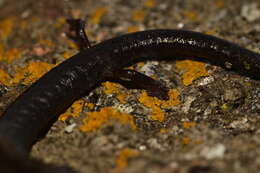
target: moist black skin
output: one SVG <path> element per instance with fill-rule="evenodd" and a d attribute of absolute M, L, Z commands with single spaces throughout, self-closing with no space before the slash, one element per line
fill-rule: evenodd
<path fill-rule="evenodd" d="M 150 30 L 148 31 L 138 32 L 124 35 L 102 42 L 80 52 L 51 70 L 36 82 L 28 89 L 23 93 L 9 106 L 0 119 L 0 137 L 3 141 L 7 141 L 13 145 L 13 150 L 18 153 L 26 156 L 29 152 L 34 144 L 47 133 L 53 123 L 57 120 L 59 115 L 65 111 L 74 101 L 88 94 L 94 88 L 107 79 L 113 77 L 116 72 L 126 66 L 146 59 L 151 59 L 155 58 L 159 60 L 170 58 L 175 61 L 178 58 L 184 59 L 188 58 L 206 62 L 223 67 L 249 77 L 253 79 L 260 80 L 260 55 L 254 52 L 222 39 L 196 32 L 180 30 Z"/>

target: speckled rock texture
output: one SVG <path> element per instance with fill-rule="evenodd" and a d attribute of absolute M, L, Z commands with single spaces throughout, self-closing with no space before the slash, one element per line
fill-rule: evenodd
<path fill-rule="evenodd" d="M 166 108 L 148 107 L 139 101 L 143 91 L 136 89 L 127 89 L 122 86 L 116 86 L 117 90 L 110 92 L 109 87 L 105 84 L 97 88 L 82 99 L 85 103 L 75 115 L 56 122 L 46 137 L 37 143 L 31 152 L 31 156 L 47 163 L 69 166 L 82 173 L 219 173 L 256 173 L 260 171 L 260 82 L 237 74 L 209 64 L 203 64 L 207 74 L 203 73 L 186 85 L 183 80 L 184 76 L 182 71 L 176 68 L 177 62 L 171 61 L 148 61 L 130 67 L 155 78 L 170 88 L 178 91 L 178 103 Z M 260 2 L 256 0 L 194 0 L 190 1 L 176 0 L 95 0 L 26 0 L 22 1 L 8 0 L 0 0 L 0 71 L 0 78 L 0 114 L 26 88 L 31 84 L 34 78 L 29 80 L 22 77 L 26 74 L 35 73 L 35 78 L 39 78 L 43 70 L 39 72 L 40 68 L 48 69 L 78 52 L 77 47 L 66 35 L 68 28 L 64 19 L 72 17 L 87 20 L 86 31 L 92 44 L 129 32 L 151 29 L 186 29 L 205 33 L 229 40 L 256 52 L 260 53 Z M 85 121 L 93 123 L 92 115 L 101 126 L 84 131 L 82 127 Z M 119 118 L 117 113 L 110 109 L 111 107 L 115 110 L 123 112 L 126 118 Z M 99 116 L 98 112 L 107 113 L 112 116 Z M 153 111 L 162 113 L 157 116 L 152 116 Z M 105 119 L 109 122 L 99 123 Z M 75 105 L 74 110 L 79 108 Z M 85 120 L 89 116 L 89 121 Z"/>

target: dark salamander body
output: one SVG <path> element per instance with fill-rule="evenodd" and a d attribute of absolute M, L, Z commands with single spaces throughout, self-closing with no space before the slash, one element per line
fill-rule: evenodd
<path fill-rule="evenodd" d="M 225 68 L 228 65 L 231 70 L 258 80 L 260 79 L 260 55 L 230 42 L 211 36 L 195 32 L 179 30 L 152 30 L 128 34 L 102 42 L 84 51 L 80 52 L 56 67 L 47 73 L 16 99 L 16 101 L 9 106 L 0 120 L 0 138 L 4 139 L 15 146 L 15 149 L 21 153 L 28 153 L 35 142 L 46 134 L 59 115 L 65 111 L 73 102 L 87 94 L 95 87 L 114 71 L 144 58 L 154 58 L 159 59 L 172 58 L 173 60 L 177 58 L 193 58 L 211 63 Z"/>

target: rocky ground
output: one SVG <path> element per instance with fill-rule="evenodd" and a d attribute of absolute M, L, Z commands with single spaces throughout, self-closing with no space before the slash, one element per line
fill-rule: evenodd
<path fill-rule="evenodd" d="M 173 173 L 202 173 L 206 172 L 213 173 L 217 172 L 226 173 L 234 172 L 239 173 L 258 173 L 260 168 L 260 82 L 209 64 L 199 63 L 191 61 L 149 61 L 139 63 L 131 67 L 158 80 L 171 89 L 173 95 L 170 102 L 159 101 L 146 95 L 145 91 L 133 89 L 127 89 L 120 85 L 112 83 L 104 83 L 88 95 L 77 102 L 64 114 L 60 117 L 46 137 L 35 145 L 31 155 L 47 163 L 70 166 L 83 173 L 102 173 L 106 172 L 117 173 Z M 8 105 L 26 88 L 50 68 L 78 52 L 77 47 L 66 35 L 68 28 L 64 19 L 71 17 L 87 19 L 86 31 L 92 44 L 126 33 L 142 30 L 164 28 L 193 30 L 217 36 L 237 43 L 260 54 L 260 3 L 256 0 L 214 0 L 210 1 L 196 0 L 191 1 L 175 0 L 133 0 L 129 1 L 121 0 L 51 0 L 41 0 L 37 1 L 29 0 L 18 1 L 12 0 L 0 0 L 0 112 L 4 111 Z"/>

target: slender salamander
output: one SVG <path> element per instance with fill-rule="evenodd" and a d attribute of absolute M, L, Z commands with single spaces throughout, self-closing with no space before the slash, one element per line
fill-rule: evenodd
<path fill-rule="evenodd" d="M 145 31 L 127 34 L 99 43 L 88 49 L 80 52 L 51 70 L 36 82 L 23 93 L 9 106 L 0 119 L 0 138 L 14 144 L 15 150 L 21 153 L 28 153 L 31 149 L 32 145 L 45 135 L 61 113 L 62 113 L 76 100 L 86 95 L 95 87 L 116 71 L 116 70 L 146 58 L 154 58 L 159 59 L 171 58 L 174 60 L 177 58 L 188 59 L 193 58 L 201 61 L 205 61 L 228 69 L 250 77 L 260 81 L 260 54 L 254 52 L 222 39 L 196 32 L 181 30 L 149 30 Z"/>

